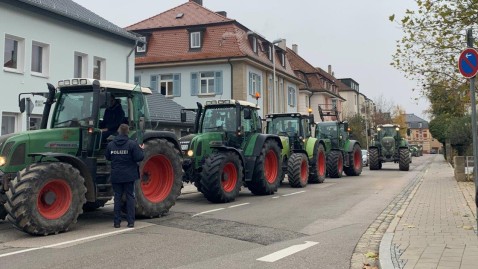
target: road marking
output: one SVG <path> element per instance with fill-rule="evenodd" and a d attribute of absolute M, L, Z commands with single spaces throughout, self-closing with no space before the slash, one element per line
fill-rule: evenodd
<path fill-rule="evenodd" d="M 279 196 L 276 196 L 272 197 L 272 199 L 276 199 L 281 197 Z"/>
<path fill-rule="evenodd" d="M 205 211 L 192 215 L 192 217 L 198 216 L 204 214 L 217 211 L 223 210 L 226 208 L 220 208 L 216 209 Z"/>
<path fill-rule="evenodd" d="M 134 230 L 134 228 L 127 228 L 129 229 L 124 229 L 105 233 L 86 237 L 68 241 L 63 242 L 49 245 L 45 246 L 26 249 L 8 253 L 2 254 L 1 253 L 0 258 L 14 255 L 23 253 L 42 249 L 58 247 L 59 246 L 66 245 L 74 243 L 88 240 L 93 239 L 100 237 L 104 237 L 115 234 L 122 233 Z"/>
<path fill-rule="evenodd" d="M 306 192 L 305 189 L 304 191 L 300 191 L 292 193 L 281 195 L 284 197 L 293 195 L 302 193 Z"/>
<path fill-rule="evenodd" d="M 270 262 L 274 262 L 281 259 L 311 247 L 318 244 L 318 242 L 309 241 L 305 241 L 305 243 L 300 245 L 294 245 L 279 251 L 275 252 L 263 257 L 256 259 L 259 261 Z"/>
<path fill-rule="evenodd" d="M 239 204 L 230 206 L 227 208 L 233 208 L 246 205 L 251 204 L 249 203 L 242 203 L 244 204 Z"/>

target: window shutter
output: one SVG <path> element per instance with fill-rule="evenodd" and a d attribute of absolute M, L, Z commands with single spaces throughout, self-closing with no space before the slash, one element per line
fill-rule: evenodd
<path fill-rule="evenodd" d="M 291 103 L 291 96 L 290 89 L 288 89 L 288 105 L 292 104 Z"/>
<path fill-rule="evenodd" d="M 296 90 L 294 89 L 292 90 L 293 94 L 293 105 L 295 108 L 296 102 Z"/>
<path fill-rule="evenodd" d="M 177 97 L 181 96 L 181 74 L 174 74 L 173 77 L 173 96 Z"/>
<path fill-rule="evenodd" d="M 262 85 L 261 76 L 257 76 L 257 92 L 260 94 L 262 94 Z"/>
<path fill-rule="evenodd" d="M 217 71 L 219 72 L 215 72 L 215 93 L 218 95 L 222 95 L 223 93 L 223 86 L 222 71 Z"/>
<path fill-rule="evenodd" d="M 193 96 L 197 96 L 198 94 L 198 73 L 191 73 L 191 95 Z"/>
<path fill-rule="evenodd" d="M 153 92 L 158 92 L 157 76 L 156 75 L 152 75 L 150 79 L 150 87 Z"/>
<path fill-rule="evenodd" d="M 253 85 L 252 87 L 253 83 L 252 85 L 253 76 L 252 72 L 249 72 L 249 94 L 251 95 L 255 94 L 253 92 Z"/>

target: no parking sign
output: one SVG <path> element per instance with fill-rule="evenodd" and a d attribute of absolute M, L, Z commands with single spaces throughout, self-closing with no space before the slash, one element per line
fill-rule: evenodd
<path fill-rule="evenodd" d="M 458 62 L 458 66 L 461 74 L 466 78 L 471 78 L 475 76 L 477 74 L 478 70 L 478 52 L 476 49 L 472 48 L 467 48 L 461 52 Z"/>

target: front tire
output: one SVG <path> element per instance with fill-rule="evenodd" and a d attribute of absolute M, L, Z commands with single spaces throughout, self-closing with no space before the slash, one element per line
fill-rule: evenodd
<path fill-rule="evenodd" d="M 378 148 L 370 148 L 369 151 L 369 169 L 372 170 L 377 170 L 381 169 L 381 164 L 379 158 L 379 153 Z"/>
<path fill-rule="evenodd" d="M 172 143 L 162 139 L 155 139 L 144 142 L 144 159 L 140 165 L 140 173 L 141 179 L 135 182 L 136 215 L 144 217 L 158 217 L 167 213 L 174 204 L 181 192 L 183 171 L 182 167 L 182 163 L 179 150 L 176 149 Z"/>
<path fill-rule="evenodd" d="M 203 193 L 207 200 L 214 203 L 226 203 L 234 201 L 241 189 L 243 176 L 243 167 L 239 156 L 233 152 L 219 152 L 210 155 L 206 160 L 201 175 L 201 188 Z"/>
<path fill-rule="evenodd" d="M 252 181 L 248 182 L 247 186 L 250 191 L 254 194 L 259 195 L 268 195 L 272 194 L 276 192 L 280 183 L 280 181 L 282 170 L 282 166 L 280 158 L 280 154 L 281 150 L 277 143 L 273 140 L 266 140 L 263 146 L 260 154 L 257 158 L 255 163 Z"/>
<path fill-rule="evenodd" d="M 352 162 L 350 166 L 345 168 L 344 169 L 345 174 L 348 176 L 358 176 L 361 174 L 363 167 L 363 163 L 362 159 L 361 148 L 359 144 L 355 144 L 353 148 L 352 155 Z"/>
<path fill-rule="evenodd" d="M 409 171 L 410 160 L 409 149 L 405 148 L 400 148 L 399 151 L 400 156 L 399 157 L 399 170 L 402 171 Z"/>
<path fill-rule="evenodd" d="M 326 175 L 326 169 L 327 165 L 326 160 L 326 153 L 323 145 L 317 141 L 314 147 L 314 153 L 313 158 L 310 162 L 309 180 L 307 181 L 310 183 L 323 183 L 325 179 Z"/>
<path fill-rule="evenodd" d="M 308 159 L 306 155 L 302 153 L 293 153 L 290 158 L 288 164 L 288 177 L 289 185 L 294 188 L 301 188 L 306 187 L 309 175 Z"/>
<path fill-rule="evenodd" d="M 86 200 L 85 196 L 86 190 L 84 183 L 84 178 L 80 175 L 79 171 L 70 164 L 58 162 L 49 162 L 47 163 L 35 163 L 20 171 L 12 182 L 12 186 L 7 193 L 7 199 L 6 208 L 9 213 L 7 219 L 14 224 L 14 226 L 23 231 L 33 235 L 45 235 L 54 234 L 67 231 L 72 223 L 76 223 L 78 217 L 82 212 L 82 207 Z"/>
<path fill-rule="evenodd" d="M 342 177 L 343 169 L 343 156 L 341 151 L 337 150 L 332 150 L 329 155 L 327 159 L 327 171 L 328 175 L 332 178 L 338 178 Z"/>

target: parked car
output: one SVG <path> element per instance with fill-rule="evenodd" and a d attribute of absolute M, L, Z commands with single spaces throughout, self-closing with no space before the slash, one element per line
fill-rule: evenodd
<path fill-rule="evenodd" d="M 362 154 L 362 158 L 363 166 L 367 166 L 369 165 L 368 156 L 368 150 L 361 150 Z"/>
<path fill-rule="evenodd" d="M 434 148 L 433 147 L 430 151 L 430 154 L 437 154 L 437 150 Z"/>

